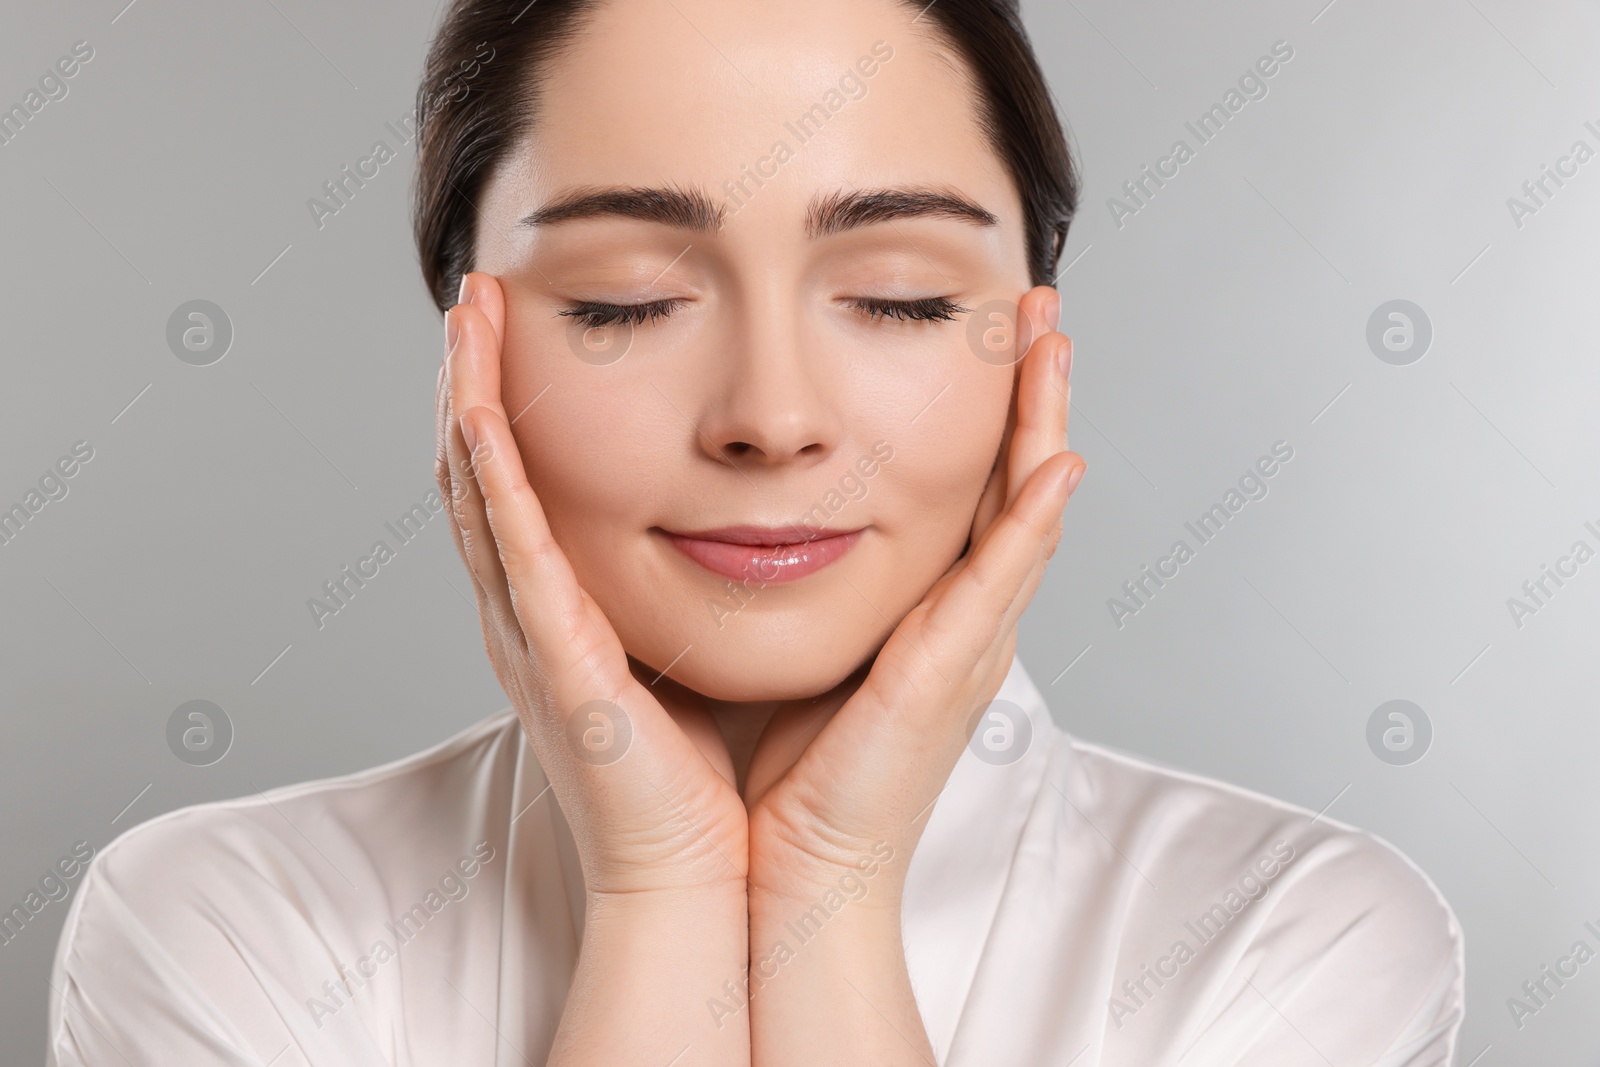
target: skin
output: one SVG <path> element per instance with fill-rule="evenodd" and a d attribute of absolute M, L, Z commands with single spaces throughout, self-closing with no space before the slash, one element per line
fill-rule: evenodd
<path fill-rule="evenodd" d="M 588 891 L 583 946 L 549 1064 L 932 1062 L 899 941 L 901 889 L 926 816 L 1013 659 L 1017 623 L 1061 537 L 1061 512 L 1085 465 L 1065 447 L 1071 344 L 1057 329 L 1059 296 L 1028 284 L 1019 196 L 976 123 L 973 91 L 912 9 L 887 1 L 613 0 L 541 80 L 545 121 L 506 160 L 483 195 L 476 263 L 447 319 L 447 356 L 440 375 L 438 476 L 476 592 L 489 656 L 575 834 Z M 847 555 L 813 575 L 728 601 L 724 580 L 685 557 L 660 534 L 737 524 L 794 525 L 880 443 L 894 453 L 828 523 L 864 532 Z M 794 136 L 782 122 L 803 113 L 881 40 L 894 56 L 751 200 L 707 230 L 619 216 L 524 224 L 522 219 L 581 190 L 667 186 L 723 199 L 723 182 Z M 820 237 L 808 234 L 808 213 L 818 198 L 884 188 L 934 189 L 959 195 L 995 216 L 993 226 L 951 217 L 900 217 Z M 669 316 L 637 324 L 621 359 L 597 363 L 568 312 L 581 301 L 634 304 L 678 300 Z M 791 957 L 773 958 L 786 926 L 843 885 L 867 887 Z M 947 322 L 873 318 L 852 301 L 947 297 L 966 310 Z M 1022 309 L 1001 359 L 974 350 L 968 318 L 1000 300 Z M 620 759 L 598 763 L 577 737 L 588 722 L 616 729 L 630 732 Z M 684 57 L 663 79 L 660 56 Z"/>

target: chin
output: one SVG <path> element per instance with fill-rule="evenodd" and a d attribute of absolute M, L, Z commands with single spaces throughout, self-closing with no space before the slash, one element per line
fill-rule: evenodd
<path fill-rule="evenodd" d="M 837 687 L 879 651 L 893 626 L 877 615 L 850 617 L 835 605 L 824 612 L 774 611 L 761 616 L 754 606 L 719 629 L 713 622 L 689 626 L 681 614 L 674 625 L 635 634 L 618 632 L 629 655 L 648 668 L 647 684 L 668 665 L 671 680 L 709 699 L 740 703 L 812 699 Z"/>
<path fill-rule="evenodd" d="M 830 642 L 826 647 L 806 646 L 802 657 L 793 642 L 778 646 L 754 645 L 719 661 L 709 657 L 691 665 L 686 656 L 670 673 L 674 681 L 710 699 L 735 703 L 808 700 L 833 690 L 875 655 L 882 642 Z"/>

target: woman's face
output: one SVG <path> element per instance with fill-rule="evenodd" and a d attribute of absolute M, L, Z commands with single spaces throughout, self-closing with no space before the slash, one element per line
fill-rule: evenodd
<path fill-rule="evenodd" d="M 931 24 L 894 0 L 611 0 L 541 78 L 541 104 L 530 142 L 515 147 L 483 196 L 475 268 L 499 277 L 506 301 L 502 393 L 527 471 L 558 542 L 632 656 L 695 691 L 720 700 L 796 699 L 830 690 L 866 661 L 960 554 L 1005 433 L 1017 352 L 1009 322 L 1029 285 L 1020 197 L 977 125 L 978 98 L 958 60 L 933 42 Z M 622 305 L 649 305 L 610 325 Z"/>

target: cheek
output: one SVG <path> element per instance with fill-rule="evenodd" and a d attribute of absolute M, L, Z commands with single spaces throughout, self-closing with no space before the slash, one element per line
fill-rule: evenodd
<path fill-rule="evenodd" d="M 502 368 L 502 397 L 529 483 L 535 491 L 550 528 L 586 587 L 605 588 L 617 581 L 601 563 L 615 558 L 625 537 L 640 530 L 646 499 L 638 488 L 661 463 L 661 441 L 670 428 L 659 425 L 627 382 L 620 389 L 606 369 L 589 366 L 547 346 L 550 338 L 531 338 L 538 348 L 509 332 Z"/>
<path fill-rule="evenodd" d="M 995 464 L 1007 421 L 1014 373 L 1011 367 L 996 367 L 973 360 L 974 366 L 957 374 L 949 390 L 916 419 L 908 443 L 906 461 L 901 473 L 916 480 L 916 488 L 943 499 L 968 502 L 967 519 Z"/>
<path fill-rule="evenodd" d="M 994 467 L 1004 433 L 1011 397 L 1013 370 L 972 360 L 972 366 L 956 366 L 949 388 L 899 435 L 898 440 L 889 438 L 896 455 L 883 469 L 892 480 L 898 503 L 892 514 L 883 516 L 885 531 L 919 560 L 916 569 L 919 579 L 930 571 L 935 579 L 959 554 L 969 533 L 974 512 Z"/>
<path fill-rule="evenodd" d="M 528 480 L 537 495 L 551 533 L 572 568 L 579 586 L 595 600 L 627 650 L 647 662 L 665 665 L 683 646 L 668 650 L 681 626 L 682 605 L 663 592 L 670 588 L 660 571 L 660 560 L 647 549 L 644 531 L 651 525 L 662 494 L 672 491 L 662 473 L 668 429 L 639 416 L 640 397 L 620 397 L 591 382 L 559 380 L 513 428 Z"/>

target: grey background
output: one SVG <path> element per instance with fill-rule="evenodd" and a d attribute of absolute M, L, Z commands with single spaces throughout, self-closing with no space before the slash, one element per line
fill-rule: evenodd
<path fill-rule="evenodd" d="M 1600 561 L 1592 561 L 1519 629 L 1505 602 L 1600 520 L 1596 284 L 1600 276 L 1600 159 L 1592 160 L 1519 229 L 1505 202 L 1580 138 L 1600 150 L 1596 5 L 1488 0 L 1250 2 L 1198 5 L 1034 0 L 1026 16 L 1082 155 L 1086 195 L 1065 256 L 1063 328 L 1077 340 L 1072 441 L 1091 464 L 1053 570 L 1026 619 L 1020 652 L 1062 724 L 1078 735 L 1271 794 L 1369 829 L 1411 855 L 1451 901 L 1466 931 L 1469 1009 L 1458 1064 L 1591 1064 L 1600 1045 L 1600 965 L 1589 966 L 1519 1031 L 1504 1002 L 1600 918 L 1595 688 L 1600 676 Z M 0 555 L 0 904 L 7 910 L 79 839 L 101 848 L 123 829 L 179 806 L 368 766 L 424 748 L 502 706 L 447 530 L 435 521 L 319 632 L 304 603 L 432 487 L 433 383 L 443 341 L 415 268 L 405 201 L 415 155 L 384 126 L 408 115 L 435 5 L 373 2 L 116 0 L 6 7 L 0 18 L 0 105 L 10 106 L 80 38 L 96 55 L 0 155 L 5 363 L 0 399 L 0 508 L 11 506 L 80 438 L 95 456 Z M 1105 605 L 1279 439 L 1296 455 L 1217 537 L 1121 629 Z M 1295 58 L 1137 214 L 1116 226 L 1106 200 L 1157 158 L 1278 39 Z M 40 1061 L 49 964 L 67 900 L 0 949 L 0 1017 L 11 1062 Z M 224 307 L 236 330 L 230 353 L 211 367 L 187 366 L 167 349 L 167 316 L 197 297 Z M 224 707 L 237 734 L 227 758 L 208 768 L 181 763 L 166 746 L 168 715 L 196 698 Z M 1413 700 L 1433 722 L 1432 748 L 1419 763 L 1393 767 L 1367 748 L 1367 717 L 1389 699 Z M 1435 334 L 1422 361 L 1393 367 L 1367 348 L 1368 315 L 1393 298 L 1422 306 Z M 305 201 L 382 138 L 400 155 L 319 231 Z"/>

